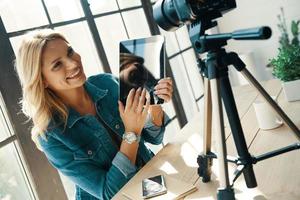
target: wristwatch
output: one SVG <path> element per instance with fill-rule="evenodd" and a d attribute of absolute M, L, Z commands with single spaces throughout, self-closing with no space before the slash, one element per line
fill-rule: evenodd
<path fill-rule="evenodd" d="M 140 135 L 138 135 L 133 132 L 125 132 L 122 137 L 122 139 L 126 141 L 128 144 L 132 144 L 134 142 L 138 142 L 139 144 L 140 139 Z"/>

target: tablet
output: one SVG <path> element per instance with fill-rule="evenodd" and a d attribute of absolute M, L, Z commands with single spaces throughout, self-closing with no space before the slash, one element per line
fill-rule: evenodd
<path fill-rule="evenodd" d="M 161 99 L 154 94 L 154 88 L 159 80 L 165 77 L 165 40 L 163 36 L 158 35 L 153 37 L 144 38 L 122 41 L 119 44 L 119 85 L 120 83 L 119 99 L 125 106 L 126 100 L 129 92 L 132 88 L 137 89 L 140 87 L 144 88 L 148 91 L 150 98 L 150 104 L 162 104 L 164 99 Z"/>

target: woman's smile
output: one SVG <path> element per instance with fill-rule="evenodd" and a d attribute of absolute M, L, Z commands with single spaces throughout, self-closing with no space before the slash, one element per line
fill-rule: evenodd
<path fill-rule="evenodd" d="M 72 74 L 67 77 L 67 80 L 73 79 L 77 79 L 77 78 L 81 77 L 82 73 L 81 67 L 78 67 Z"/>

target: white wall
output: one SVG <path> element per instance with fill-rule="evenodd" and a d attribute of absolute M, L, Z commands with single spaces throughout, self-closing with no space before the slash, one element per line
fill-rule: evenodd
<path fill-rule="evenodd" d="M 300 20 L 300 0 L 236 0 L 237 8 L 227 13 L 221 18 L 218 20 L 219 30 L 220 33 L 231 32 L 235 30 L 254 27 L 266 25 L 271 27 L 273 33 L 271 38 L 268 40 L 246 41 L 230 40 L 226 49 L 229 51 L 235 51 L 240 54 L 246 54 L 250 52 L 253 52 L 254 63 L 256 68 L 256 75 L 255 75 L 258 80 L 266 80 L 272 78 L 271 72 L 265 67 L 269 60 L 277 55 L 279 45 L 278 41 L 280 33 L 277 27 L 278 20 L 276 15 L 280 14 L 280 7 L 284 8 L 287 24 L 290 30 L 291 20 Z"/>

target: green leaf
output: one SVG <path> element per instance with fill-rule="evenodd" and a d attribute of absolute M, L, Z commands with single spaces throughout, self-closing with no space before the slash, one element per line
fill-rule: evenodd
<path fill-rule="evenodd" d="M 294 45 L 290 45 L 289 47 L 285 48 L 280 48 L 279 51 L 278 55 L 276 58 L 272 59 L 270 63 L 273 67 L 273 75 L 283 81 L 291 81 L 295 80 L 300 79 L 300 46 Z"/>
<path fill-rule="evenodd" d="M 299 20 L 297 21 L 292 20 L 291 27 L 291 31 L 294 37 L 298 37 L 299 33 L 299 29 L 298 26 L 300 21 Z"/>

